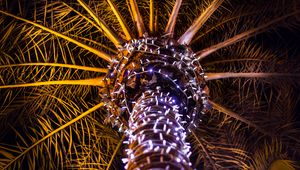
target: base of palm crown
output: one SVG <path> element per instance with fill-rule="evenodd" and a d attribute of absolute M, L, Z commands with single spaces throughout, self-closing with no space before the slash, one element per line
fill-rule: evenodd
<path fill-rule="evenodd" d="M 163 92 L 173 97 L 180 106 L 179 112 L 180 116 L 180 122 L 185 128 L 189 127 L 196 126 L 196 120 L 201 120 L 201 114 L 205 114 L 210 108 L 208 101 L 207 89 L 204 72 L 198 60 L 194 57 L 195 55 L 191 49 L 187 46 L 178 44 L 174 40 L 154 37 L 145 37 L 140 39 L 134 39 L 127 43 L 120 49 L 121 53 L 115 58 L 110 66 L 110 70 L 105 79 L 108 84 L 113 88 L 107 90 L 107 93 L 103 95 L 111 102 L 107 102 L 107 107 L 112 113 L 109 118 L 109 121 L 118 126 L 120 131 L 126 131 L 128 128 L 128 124 L 124 123 L 123 119 L 128 119 L 132 111 L 136 101 L 143 93 L 149 90 L 155 90 L 158 88 Z"/>

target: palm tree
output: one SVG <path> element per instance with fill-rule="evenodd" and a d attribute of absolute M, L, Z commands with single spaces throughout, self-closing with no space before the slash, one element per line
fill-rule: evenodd
<path fill-rule="evenodd" d="M 295 37 L 299 23 L 300 13 L 298 1 L 272 0 L 201 0 L 176 0 L 160 1 L 146 0 L 96 1 L 72 0 L 68 1 L 54 0 L 27 1 L 17 0 L 2 0 L 0 7 L 1 42 L 0 51 L 0 83 L 1 119 L 0 164 L 2 169 L 123 169 L 149 169 L 153 168 L 170 169 L 253 169 L 257 170 L 296 169 L 300 151 L 299 130 L 297 110 L 299 79 L 299 59 L 292 42 L 281 42 L 292 40 L 280 38 L 288 33 Z"/>

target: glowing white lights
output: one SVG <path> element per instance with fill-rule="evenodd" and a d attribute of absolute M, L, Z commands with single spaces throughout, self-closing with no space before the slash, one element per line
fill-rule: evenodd
<path fill-rule="evenodd" d="M 191 155 L 190 146 L 185 140 L 187 135 L 186 130 L 196 127 L 195 120 L 200 118 L 200 112 L 204 112 L 209 108 L 206 95 L 204 90 L 205 84 L 205 79 L 203 71 L 193 52 L 188 47 L 176 44 L 175 41 L 166 40 L 162 38 L 145 37 L 140 39 L 134 39 L 124 45 L 118 58 L 114 59 L 107 77 L 105 80 L 111 84 L 112 89 L 108 89 L 107 98 L 114 102 L 106 106 L 112 114 L 109 118 L 122 131 L 126 133 L 128 140 L 122 143 L 128 144 L 129 149 L 126 150 L 128 157 L 121 160 L 126 164 L 125 169 L 141 169 L 146 166 L 151 166 L 155 164 L 159 167 L 165 165 L 165 169 L 172 169 L 172 162 L 176 163 L 185 169 L 189 169 L 191 165 L 188 157 Z"/>

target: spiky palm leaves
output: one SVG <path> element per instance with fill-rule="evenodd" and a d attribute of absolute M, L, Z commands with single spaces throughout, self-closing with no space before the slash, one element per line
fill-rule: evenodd
<path fill-rule="evenodd" d="M 107 71 L 107 65 L 112 57 L 117 55 L 119 47 L 130 39 L 143 36 L 146 32 L 152 36 L 174 37 L 178 42 L 188 44 L 193 48 L 206 72 L 213 109 L 198 122 L 198 128 L 191 133 L 190 140 L 194 149 L 192 158 L 195 167 L 244 169 L 265 169 L 280 165 L 292 169 L 293 163 L 299 153 L 298 129 L 296 124 L 294 107 L 298 97 L 295 93 L 295 86 L 299 85 L 299 72 L 297 68 L 297 58 L 283 55 L 285 49 L 267 49 L 268 45 L 261 43 L 259 37 L 257 41 L 252 37 L 278 26 L 294 28 L 299 18 L 299 5 L 297 1 L 272 0 L 274 1 L 224 1 L 219 0 L 203 1 L 164 1 L 160 2 L 151 0 L 139 1 L 85 1 L 79 0 L 70 2 L 54 1 L 23 2 L 24 1 L 1 1 L 0 61 L 1 125 L 1 167 L 11 169 L 23 167 L 51 169 L 62 168 L 93 168 L 100 169 L 120 167 L 119 157 L 123 156 L 122 151 L 122 135 L 108 125 L 102 123 L 109 114 L 102 106 L 102 102 L 107 103 L 100 96 L 105 89 L 103 79 Z M 262 35 L 268 36 L 268 32 Z"/>

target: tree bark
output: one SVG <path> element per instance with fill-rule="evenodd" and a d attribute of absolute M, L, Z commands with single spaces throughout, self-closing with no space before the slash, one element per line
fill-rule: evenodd
<path fill-rule="evenodd" d="M 129 120 L 129 128 L 132 133 L 129 137 L 129 148 L 127 151 L 129 163 L 127 168 L 128 170 L 139 169 L 152 169 L 189 170 L 191 164 L 189 160 L 190 148 L 189 144 L 185 142 L 186 134 L 185 130 L 179 122 L 180 118 L 179 107 L 175 100 L 175 99 L 160 91 L 159 87 L 154 91 L 149 90 L 143 93 L 136 102 Z"/>
<path fill-rule="evenodd" d="M 195 60 L 193 52 L 186 46 L 177 44 L 175 40 L 169 39 L 148 37 L 131 41 L 124 45 L 125 53 L 120 55 L 119 59 L 110 68 L 110 75 L 109 79 L 114 83 L 114 88 L 111 94 L 112 99 L 118 107 L 110 109 L 111 116 L 119 127 L 124 130 L 128 138 L 129 147 L 126 151 L 128 157 L 123 160 L 126 169 L 130 170 L 147 169 L 156 169 L 187 170 L 191 169 L 191 164 L 189 159 L 190 153 L 190 145 L 185 141 L 187 130 L 196 126 L 196 121 L 202 116 L 198 113 L 204 113 L 208 107 L 207 96 L 205 92 L 205 85 L 204 74 L 199 62 Z"/>

